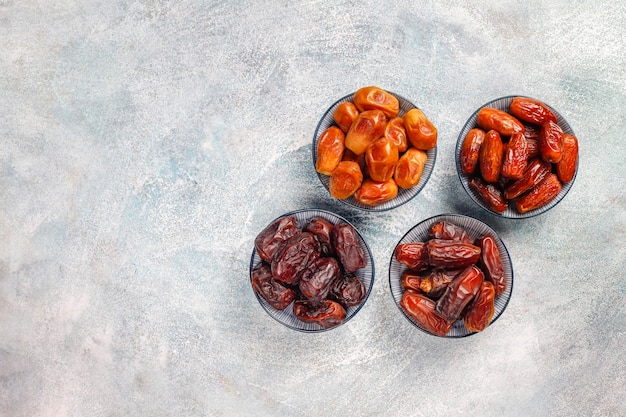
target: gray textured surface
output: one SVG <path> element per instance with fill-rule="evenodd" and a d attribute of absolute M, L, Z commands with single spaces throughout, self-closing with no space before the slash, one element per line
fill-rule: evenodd
<path fill-rule="evenodd" d="M 409 2 L 301 2 L 0 0 L 0 416 L 370 416 L 626 416 L 625 213 L 626 5 L 619 1 L 488 1 L 466 5 L 445 1 L 416 6 Z M 386 278 L 391 248 L 410 227 L 422 219 L 444 212 L 466 213 L 485 221 L 500 232 L 513 258 L 516 279 L 512 302 L 496 324 L 480 335 L 457 341 L 430 337 L 412 328 L 393 303 Z M 356 223 L 372 247 L 377 269 L 373 294 L 356 317 L 340 329 L 308 336 L 282 327 L 263 311 L 251 291 L 247 270 L 254 236 L 272 219 L 288 210 L 314 206 L 333 210 Z M 431 181 L 417 198 L 394 211 L 368 215 L 330 201 L 312 169 L 310 140 L 320 115 L 335 99 L 371 83 L 411 98 L 434 122 L 440 131 L 438 159 Z M 460 186 L 452 157 L 457 134 L 474 109 L 488 100 L 513 93 L 540 98 L 561 111 L 581 140 L 581 163 L 576 183 L 562 204 L 541 217 L 523 221 L 503 221 L 475 208 Z"/>

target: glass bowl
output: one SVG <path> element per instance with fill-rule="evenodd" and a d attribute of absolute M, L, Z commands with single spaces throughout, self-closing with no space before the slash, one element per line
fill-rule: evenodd
<path fill-rule="evenodd" d="M 283 310 L 279 310 L 271 306 L 269 303 L 253 290 L 258 301 L 266 312 L 274 319 L 280 323 L 291 329 L 309 333 L 318 332 L 322 332 L 334 329 L 346 323 L 354 317 L 363 306 L 367 300 L 373 287 L 375 274 L 374 261 L 370 248 L 359 231 L 349 222 L 344 218 L 336 214 L 329 211 L 318 209 L 301 209 L 284 214 L 269 223 L 272 224 L 276 221 L 291 216 L 295 217 L 301 227 L 305 226 L 310 219 L 317 217 L 323 218 L 333 225 L 341 223 L 346 223 L 353 227 L 358 237 L 359 244 L 363 251 L 366 261 L 366 266 L 355 271 L 354 275 L 360 279 L 366 289 L 366 294 L 363 300 L 357 305 L 345 307 L 346 315 L 344 320 L 339 324 L 335 326 L 326 328 L 314 323 L 307 323 L 300 320 L 294 315 L 293 310 L 294 301 Z M 255 247 L 253 250 L 250 263 L 250 281 L 252 285 L 252 271 L 262 262 L 263 262 Z"/>
<path fill-rule="evenodd" d="M 404 290 L 401 284 L 402 273 L 409 268 L 395 259 L 395 248 L 401 244 L 416 242 L 425 242 L 430 238 L 429 230 L 432 225 L 440 221 L 447 221 L 466 230 L 472 240 L 476 239 L 488 234 L 493 236 L 498 247 L 506 281 L 506 288 L 494 301 L 495 310 L 487 329 L 499 318 L 506 308 L 512 295 L 513 285 L 513 269 L 510 256 L 506 247 L 496 232 L 486 224 L 472 217 L 458 214 L 442 214 L 424 220 L 413 227 L 402 237 L 395 247 L 391 257 L 389 269 L 389 284 L 393 298 L 398 308 L 411 323 L 420 330 L 431 335 L 435 335 L 425 329 L 404 311 L 400 304 Z M 465 327 L 462 319 L 456 321 L 448 333 L 443 338 L 459 338 L 468 336 L 478 333 L 469 330 Z"/>
<path fill-rule="evenodd" d="M 419 194 L 428 182 L 434 168 L 437 154 L 437 147 L 426 151 L 427 158 L 419 183 L 409 189 L 398 188 L 398 193 L 396 197 L 377 206 L 372 206 L 366 205 L 356 200 L 353 196 L 339 201 L 349 206 L 366 211 L 377 212 L 389 210 L 400 206 L 406 203 Z M 353 101 L 356 91 L 339 99 L 326 110 L 318 124 L 314 134 L 312 145 L 312 152 L 313 164 L 314 170 L 317 161 L 318 151 L 317 152 L 319 138 L 326 129 L 336 124 L 333 116 L 337 106 L 344 102 Z M 395 93 L 385 90 L 398 99 L 400 107 L 399 117 L 403 116 L 412 109 L 417 107 L 407 99 Z M 321 182 L 330 195 L 329 187 L 330 176 L 316 172 Z"/>
<path fill-rule="evenodd" d="M 526 97 L 519 95 L 512 95 L 495 99 L 486 103 L 478 108 L 465 123 L 458 137 L 455 152 L 455 157 L 457 172 L 462 185 L 465 190 L 472 200 L 479 206 L 492 214 L 502 218 L 521 219 L 533 217 L 539 215 L 548 211 L 557 205 L 567 195 L 573 184 L 576 176 L 569 182 L 562 183 L 561 191 L 548 203 L 540 207 L 522 214 L 516 210 L 512 201 L 508 201 L 508 206 L 504 212 L 500 213 L 489 207 L 482 199 L 478 193 L 469 186 L 469 182 L 472 177 L 462 172 L 460 164 L 460 154 L 463 142 L 466 136 L 471 129 L 478 127 L 477 118 L 478 112 L 485 107 L 489 107 L 508 112 L 512 100 L 516 97 Z M 560 113 L 544 102 L 543 103 L 553 112 L 557 119 L 557 123 L 562 129 L 564 134 L 576 135 L 570 125 Z M 578 159 L 576 165 L 576 174 L 578 171 Z M 523 122 L 526 126 L 530 123 Z"/>

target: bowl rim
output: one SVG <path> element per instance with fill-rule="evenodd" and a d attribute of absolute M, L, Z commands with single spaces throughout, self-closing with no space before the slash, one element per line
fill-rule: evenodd
<path fill-rule="evenodd" d="M 497 298 L 505 297 L 503 305 L 495 313 L 485 330 L 493 325 L 507 309 L 513 294 L 514 282 L 514 272 L 512 260 L 509 251 L 501 237 L 493 228 L 483 221 L 472 216 L 456 213 L 442 213 L 430 217 L 418 222 L 409 228 L 397 242 L 393 247 L 392 253 L 390 257 L 388 272 L 388 283 L 393 301 L 398 309 L 409 322 L 411 324 L 420 331 L 432 336 L 445 339 L 460 339 L 480 333 L 475 331 L 466 331 L 464 334 L 452 335 L 447 334 L 443 336 L 436 335 L 419 326 L 402 308 L 399 303 L 399 299 L 396 299 L 392 278 L 393 267 L 394 263 L 398 263 L 395 259 L 395 249 L 417 228 L 426 224 L 430 225 L 441 219 L 441 220 L 460 219 L 474 222 L 477 225 L 482 227 L 491 234 L 499 245 L 499 249 L 504 249 L 504 251 L 500 250 L 500 256 L 510 271 L 510 282 L 507 281 L 507 290 Z M 402 272 L 409 268 L 402 265 Z"/>
<path fill-rule="evenodd" d="M 375 264 L 373 254 L 369 245 L 359 230 L 349 221 L 342 216 L 329 210 L 318 208 L 302 208 L 287 212 L 271 220 L 265 227 L 284 217 L 300 214 L 312 214 L 306 219 L 308 220 L 321 214 L 325 219 L 330 221 L 327 217 L 333 218 L 336 222 L 333 225 L 344 222 L 353 227 L 357 234 L 360 244 L 364 248 L 368 264 L 371 269 L 369 284 L 366 288 L 366 295 L 362 302 L 356 306 L 346 308 L 346 318 L 338 325 L 328 328 L 324 328 L 318 325 L 310 324 L 315 327 L 310 329 L 286 323 L 278 318 L 279 311 L 272 307 L 252 289 L 252 291 L 257 300 L 267 314 L 279 323 L 290 329 L 305 333 L 321 333 L 333 330 L 342 326 L 354 318 L 357 314 L 367 302 L 372 291 L 375 281 Z M 252 270 L 261 263 L 260 258 L 253 243 L 253 248 L 250 260 L 249 269 L 249 283 L 251 286 L 252 280 Z M 296 321 L 305 325 L 307 324 L 294 317 L 292 312 L 286 312 L 289 317 L 293 316 Z M 282 311 L 292 308 L 293 302 Z M 271 312 L 277 312 L 275 315 Z"/>
<path fill-rule="evenodd" d="M 353 196 L 346 199 L 338 199 L 333 197 L 330 193 L 326 179 L 330 177 L 320 173 L 315 168 L 317 156 L 317 143 L 324 130 L 322 126 L 328 124 L 327 128 L 337 124 L 331 123 L 324 123 L 331 111 L 342 102 L 349 101 L 355 96 L 355 92 L 345 95 L 337 100 L 329 107 L 324 111 L 314 131 L 311 149 L 313 168 L 323 186 L 326 190 L 327 195 L 333 200 L 352 208 L 367 212 L 385 212 L 399 207 L 414 199 L 426 186 L 434 170 L 436 163 L 438 145 L 426 152 L 428 157 L 421 178 L 417 185 L 408 189 L 403 189 L 399 187 L 398 196 L 378 206 L 367 206 L 355 200 Z M 408 99 L 401 95 L 389 90 L 382 89 L 397 98 L 400 103 L 400 110 L 399 115 L 407 112 L 401 107 L 407 107 L 421 109 Z M 402 199 L 396 200 L 402 195 Z"/>
<path fill-rule="evenodd" d="M 562 183 L 562 191 L 551 201 L 543 206 L 523 214 L 519 213 L 513 208 L 509 206 L 505 212 L 501 213 L 496 212 L 483 203 L 479 196 L 475 192 L 469 188 L 468 181 L 469 175 L 462 173 L 459 159 L 461 147 L 466 135 L 472 128 L 477 127 L 476 119 L 478 113 L 481 109 L 502 101 L 509 101 L 516 97 L 528 98 L 539 101 L 544 104 L 554 113 L 557 118 L 557 122 L 564 132 L 576 136 L 574 130 L 562 114 L 549 104 L 544 101 L 525 95 L 505 95 L 489 101 L 477 108 L 470 116 L 463 125 L 459 133 L 455 147 L 455 164 L 458 177 L 466 193 L 474 203 L 487 212 L 497 217 L 506 219 L 521 220 L 538 216 L 550 210 L 555 207 L 562 201 L 572 188 L 579 170 L 580 158 L 577 158 L 575 175 L 568 183 Z"/>

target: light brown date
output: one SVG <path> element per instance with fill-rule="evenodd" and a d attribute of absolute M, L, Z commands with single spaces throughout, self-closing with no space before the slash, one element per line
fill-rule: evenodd
<path fill-rule="evenodd" d="M 436 147 L 438 135 L 438 131 L 434 125 L 419 108 L 413 108 L 404 115 L 404 121 L 405 127 L 409 141 L 415 148 L 426 151 Z"/>
<path fill-rule="evenodd" d="M 388 138 L 393 141 L 396 145 L 400 153 L 405 152 L 408 148 L 408 141 L 404 124 L 404 119 L 401 117 L 395 117 L 388 121 L 385 129 L 384 136 Z"/>
<path fill-rule="evenodd" d="M 369 178 L 364 180 L 359 189 L 354 193 L 354 198 L 361 203 L 370 206 L 376 206 L 388 201 L 396 197 L 398 193 L 398 187 L 395 181 L 392 179 L 380 182 Z"/>
<path fill-rule="evenodd" d="M 429 234 L 431 238 L 437 239 L 441 239 L 454 240 L 466 243 L 473 243 L 472 239 L 464 228 L 457 225 L 447 221 L 444 220 L 433 223 L 429 229 Z"/>
<path fill-rule="evenodd" d="M 450 330 L 453 323 L 445 319 L 436 312 L 436 305 L 434 301 L 414 291 L 408 290 L 404 292 L 400 301 L 400 305 L 404 312 L 414 320 L 420 327 L 433 334 L 439 336 L 445 336 Z"/>
<path fill-rule="evenodd" d="M 387 121 L 385 114 L 380 110 L 367 110 L 360 113 L 351 126 L 345 138 L 345 146 L 359 156 L 364 153 L 369 145 L 375 140 L 383 136 Z"/>
<path fill-rule="evenodd" d="M 499 133 L 495 130 L 489 130 L 486 134 L 479 153 L 479 166 L 481 175 L 484 181 L 490 183 L 496 183 L 500 176 L 504 153 L 504 146 Z"/>
<path fill-rule="evenodd" d="M 487 107 L 482 107 L 477 114 L 477 122 L 479 126 L 486 131 L 495 130 L 500 134 L 504 136 L 510 136 L 516 132 L 524 132 L 524 126 L 518 119 L 506 112 L 498 109 Z"/>
<path fill-rule="evenodd" d="M 550 108 L 546 104 L 534 99 L 523 97 L 514 97 L 511 103 L 509 110 L 512 115 L 523 121 L 536 124 L 540 126 L 549 121 L 556 122 L 557 121 L 556 117 Z"/>
<path fill-rule="evenodd" d="M 563 134 L 563 150 L 561 159 L 556 166 L 556 171 L 560 181 L 564 183 L 567 182 L 572 181 L 576 173 L 578 156 L 578 142 L 576 136 L 569 134 Z"/>
<path fill-rule="evenodd" d="M 333 117 L 335 122 L 344 133 L 344 134 L 348 132 L 352 124 L 356 119 L 359 113 L 358 109 L 356 107 L 353 102 L 348 101 L 341 103 L 336 107 Z"/>
<path fill-rule="evenodd" d="M 335 126 L 331 126 L 320 135 L 317 146 L 316 172 L 326 175 L 331 175 L 332 172 L 342 160 L 345 147 L 345 136 L 341 129 L 340 129 Z"/>
<path fill-rule="evenodd" d="M 394 176 L 394 180 L 399 187 L 406 189 L 410 188 L 418 184 L 421 178 L 427 159 L 427 154 L 423 151 L 412 147 L 407 150 L 399 159 L 395 167 Z"/>
<path fill-rule="evenodd" d="M 369 86 L 367 87 L 363 87 L 356 91 L 353 100 L 354 104 L 360 111 L 373 110 L 381 110 L 389 119 L 397 116 L 399 112 L 399 102 L 397 98 L 388 92 L 376 86 Z"/>
<path fill-rule="evenodd" d="M 514 133 L 510 138 L 509 142 L 505 146 L 505 150 L 501 173 L 503 177 L 510 179 L 519 179 L 523 174 L 527 165 L 528 159 L 527 143 L 523 133 Z"/>
<path fill-rule="evenodd" d="M 547 121 L 542 127 L 539 142 L 539 151 L 543 160 L 550 163 L 557 163 L 562 159 L 563 145 L 563 132 L 559 125 L 551 121 Z"/>
<path fill-rule="evenodd" d="M 490 281 L 483 281 L 478 292 L 469 306 L 464 316 L 464 325 L 467 330 L 474 332 L 481 332 L 489 325 L 495 312 L 495 306 L 494 302 L 495 296 L 495 292 L 494 287 Z"/>
<path fill-rule="evenodd" d="M 385 137 L 381 137 L 369 145 L 366 151 L 365 156 L 368 173 L 372 180 L 382 182 L 390 180 L 393 176 L 395 168 L 399 158 L 398 148 L 393 141 Z"/>
<path fill-rule="evenodd" d="M 556 174 L 551 173 L 527 193 L 523 195 L 517 200 L 516 205 L 517 210 L 521 213 L 525 213 L 543 206 L 547 204 L 558 195 L 562 188 L 562 185 Z"/>
<path fill-rule="evenodd" d="M 466 174 L 473 174 L 476 170 L 479 158 L 479 152 L 485 136 L 485 131 L 479 128 L 474 128 L 469 131 L 464 139 L 460 152 L 460 164 L 462 172 Z"/>
<path fill-rule="evenodd" d="M 426 262 L 424 249 L 425 245 L 423 242 L 412 242 L 397 245 L 394 254 L 396 260 L 414 271 L 420 271 L 426 269 L 428 266 Z"/>
<path fill-rule="evenodd" d="M 329 184 L 329 190 L 332 196 L 338 199 L 345 199 L 353 195 L 358 190 L 362 183 L 363 179 L 363 174 L 358 164 L 358 163 L 350 161 L 341 161 L 333 171 L 331 174 Z"/>
<path fill-rule="evenodd" d="M 539 158 L 535 158 L 530 161 L 522 177 L 507 187 L 504 191 L 504 197 L 509 200 L 516 198 L 529 190 L 545 178 L 551 171 L 551 165 Z"/>
<path fill-rule="evenodd" d="M 481 249 L 480 266 L 485 275 L 485 279 L 491 282 L 494 286 L 495 296 L 498 296 L 504 292 L 506 288 L 506 278 L 500 252 L 494 237 L 490 235 L 485 235 L 477 240 L 477 244 Z"/>

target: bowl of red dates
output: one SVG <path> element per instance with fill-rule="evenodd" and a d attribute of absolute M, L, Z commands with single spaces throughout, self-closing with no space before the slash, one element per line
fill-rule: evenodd
<path fill-rule="evenodd" d="M 370 249 L 360 233 L 351 223 L 335 213 L 318 209 L 302 209 L 285 214 L 272 221 L 255 237 L 250 266 L 250 277 L 252 288 L 260 304 L 270 316 L 289 328 L 304 332 L 321 332 L 335 328 L 353 318 L 366 302 L 374 283 L 374 263 Z"/>
<path fill-rule="evenodd" d="M 367 86 L 340 99 L 330 106 L 323 115 L 315 131 L 312 146 L 313 165 L 321 182 L 332 197 L 350 206 L 367 211 L 385 211 L 400 206 L 415 197 L 425 186 L 434 168 L 438 133 L 437 129 L 424 112 L 405 98 L 376 86 Z"/>
<path fill-rule="evenodd" d="M 390 261 L 389 282 L 392 295 L 399 309 L 414 326 L 431 335 L 448 338 L 460 338 L 480 333 L 496 321 L 505 310 L 511 297 L 513 286 L 513 269 L 508 251 L 496 232 L 486 224 L 472 217 L 458 214 L 443 214 L 425 220 L 414 226 L 403 236 L 395 247 Z"/>
<path fill-rule="evenodd" d="M 578 141 L 570 125 L 556 110 L 540 100 L 523 96 L 506 96 L 489 102 L 479 108 L 468 120 L 459 134 L 455 154 L 457 170 L 462 185 L 474 202 L 491 213 L 501 217 L 518 219 L 531 217 L 544 213 L 558 204 L 565 196 L 573 185 L 578 169 Z"/>

